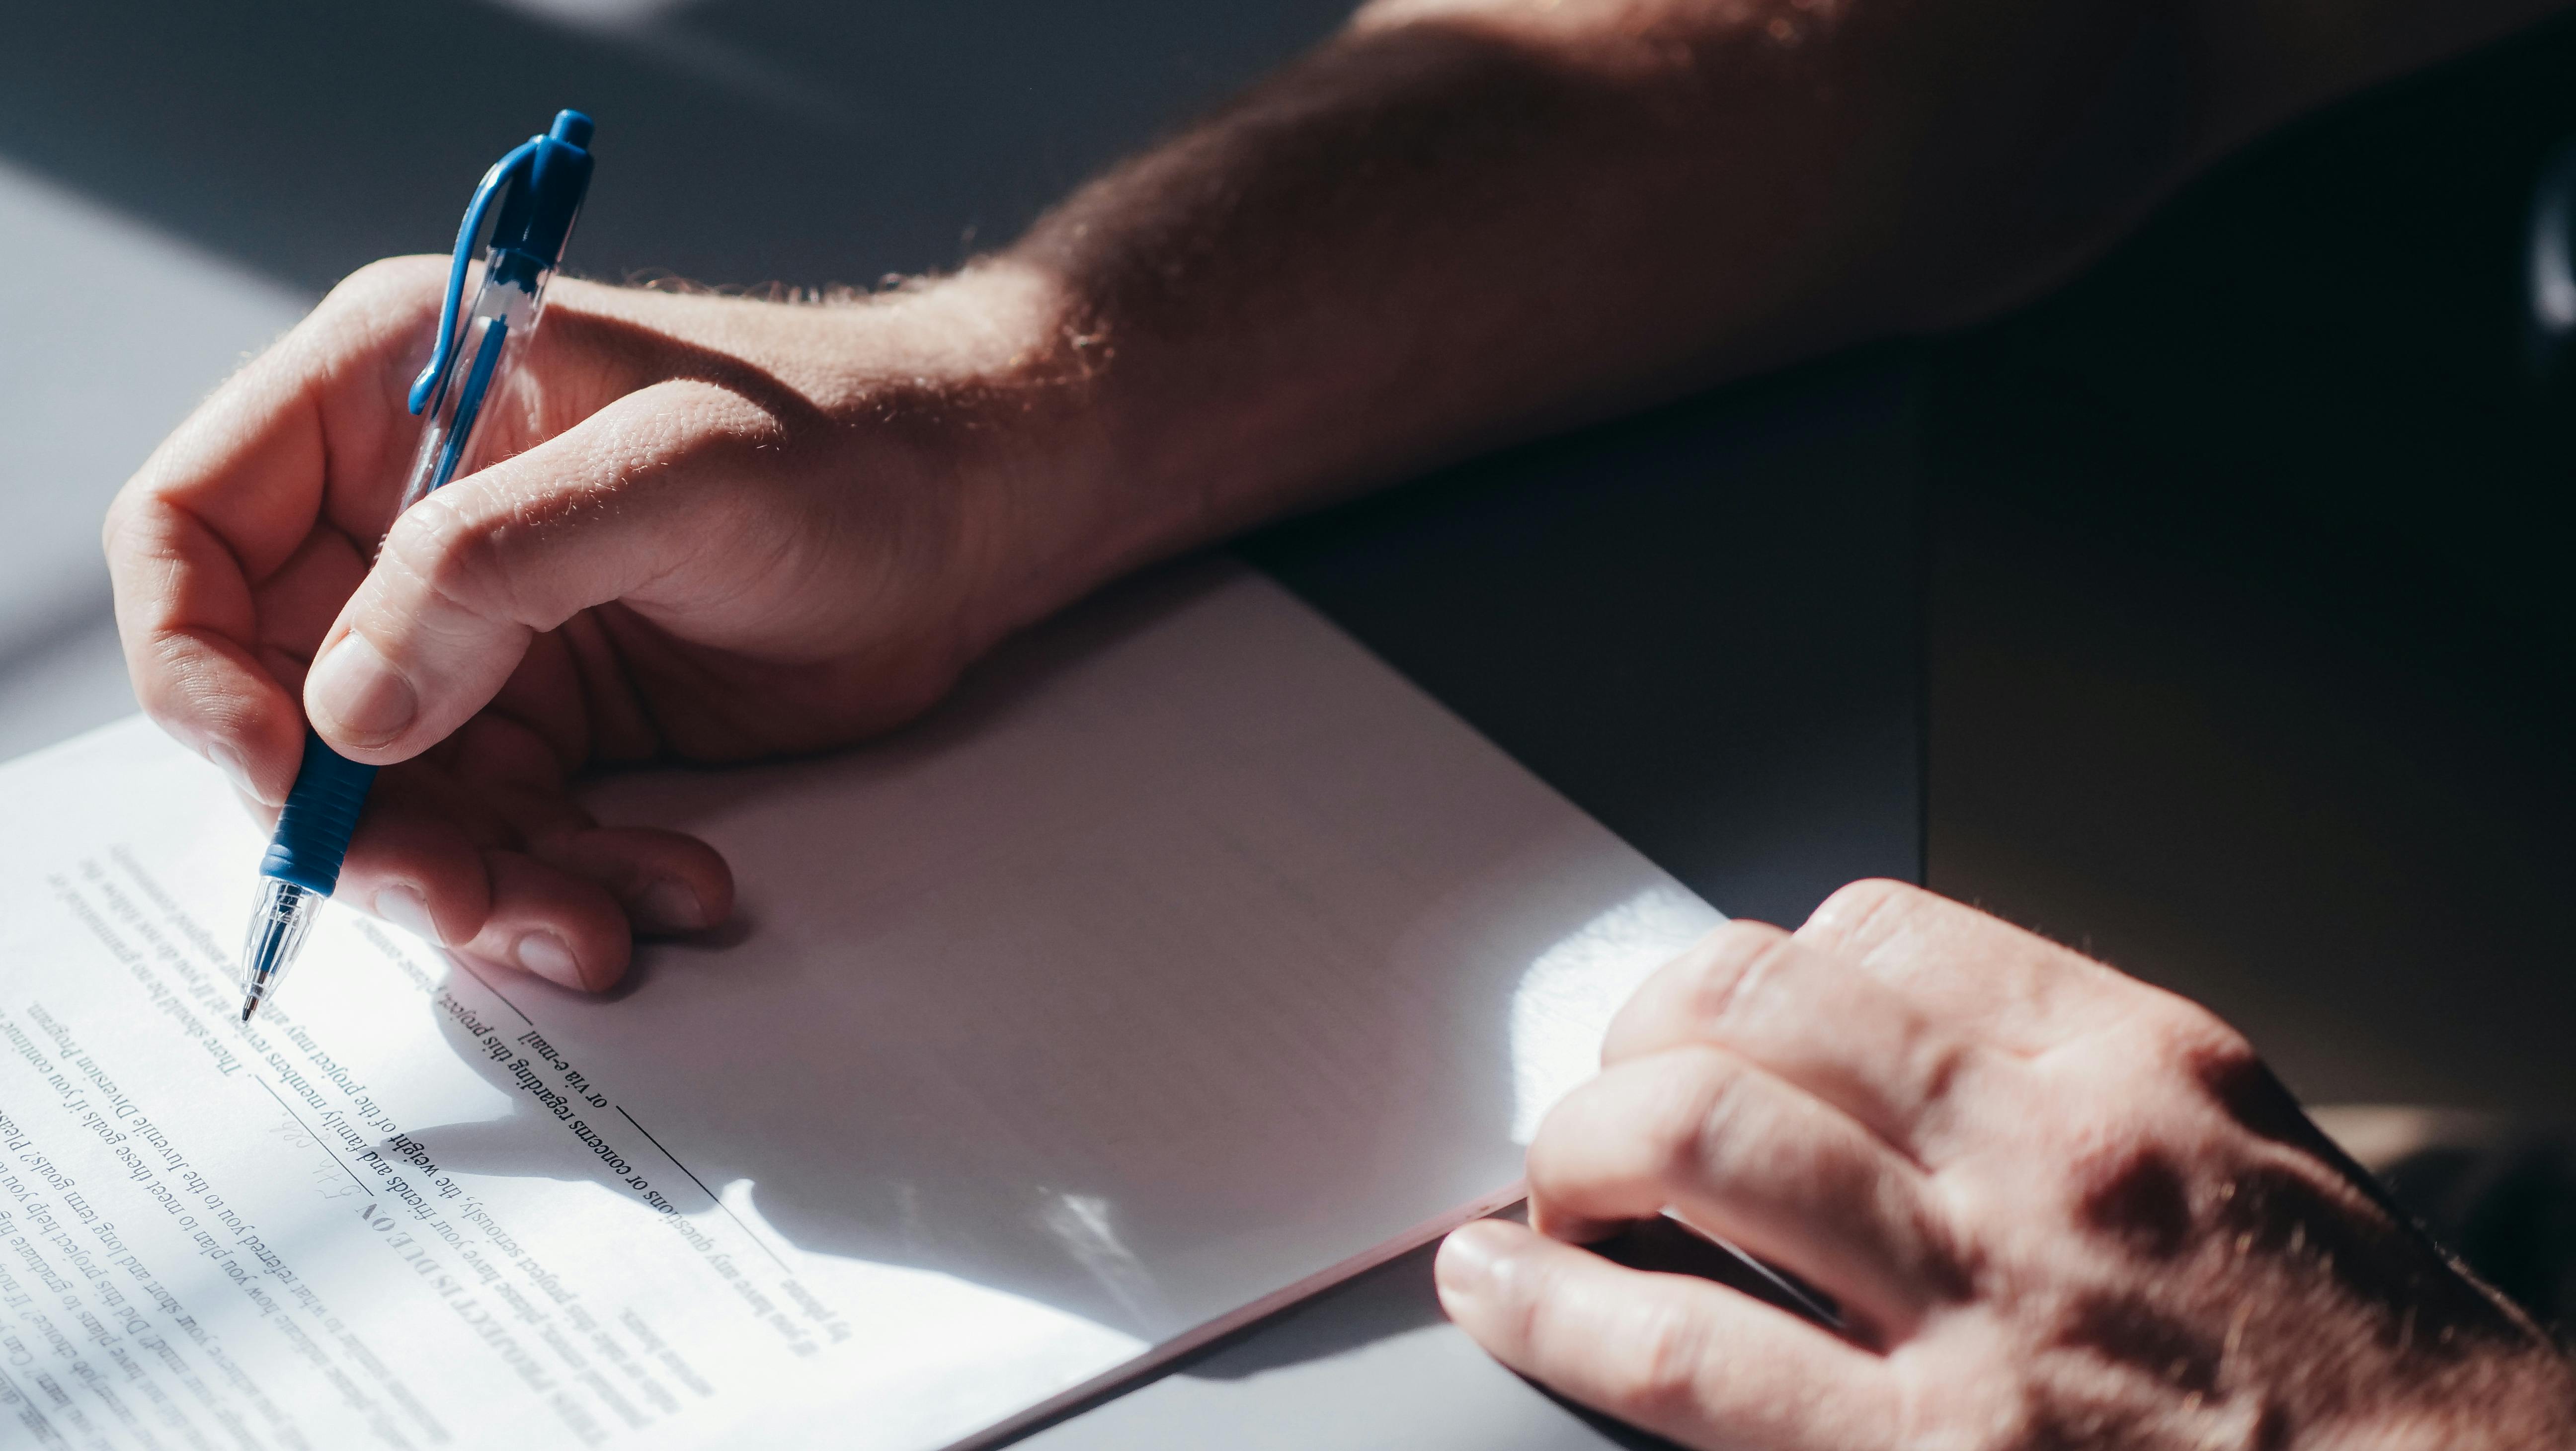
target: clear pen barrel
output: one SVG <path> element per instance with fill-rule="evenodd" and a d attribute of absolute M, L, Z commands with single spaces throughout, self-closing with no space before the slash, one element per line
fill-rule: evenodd
<path fill-rule="evenodd" d="M 533 384 L 519 365 L 541 319 L 545 290 L 554 272 L 521 252 L 496 248 L 486 260 L 472 306 L 460 325 L 457 362 L 433 399 L 400 506 L 405 511 L 432 491 L 487 464 L 495 457 L 491 440 L 494 423 L 524 424 L 535 406 Z"/>
<path fill-rule="evenodd" d="M 242 959 L 243 985 L 251 1006 L 266 998 L 298 955 L 325 898 L 323 894 L 284 879 L 262 876 L 260 896 L 246 934 Z"/>

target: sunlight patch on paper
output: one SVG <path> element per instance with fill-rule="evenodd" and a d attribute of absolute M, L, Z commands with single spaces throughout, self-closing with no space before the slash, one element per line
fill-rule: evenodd
<path fill-rule="evenodd" d="M 1527 1146 L 1543 1118 L 1562 1096 L 1597 1071 L 1601 1037 L 1621 1004 L 1658 967 L 1724 919 L 1721 915 L 1680 888 L 1659 884 L 1603 912 L 1549 948 L 1528 968 L 1514 994 L 1510 1022 L 1510 1046 L 1515 1098 L 1513 1141 Z"/>

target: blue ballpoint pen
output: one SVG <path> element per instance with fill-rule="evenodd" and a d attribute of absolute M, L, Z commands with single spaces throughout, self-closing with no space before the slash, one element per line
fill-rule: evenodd
<path fill-rule="evenodd" d="M 484 404 L 523 356 L 541 318 L 547 284 L 554 274 L 591 178 L 591 119 L 567 109 L 557 114 L 549 131 L 511 150 L 486 173 L 471 199 L 457 238 L 432 357 L 408 394 L 410 412 L 428 416 L 397 514 L 479 462 L 470 451 Z M 299 772 L 260 867 L 261 891 L 245 942 L 243 1022 L 247 1023 L 293 964 L 323 899 L 331 895 L 377 768 L 341 757 L 308 728 Z M 458 312 L 476 242 L 487 219 L 493 222 L 476 299 L 460 322 Z M 454 376 L 459 360 L 471 355 L 460 383 Z"/>

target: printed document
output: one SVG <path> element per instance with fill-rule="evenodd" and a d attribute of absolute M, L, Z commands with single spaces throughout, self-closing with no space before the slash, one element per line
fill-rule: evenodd
<path fill-rule="evenodd" d="M 631 985 L 594 999 L 448 954 L 334 901 L 273 1008 L 242 1026 L 235 957 L 263 840 L 217 774 L 137 718 L 0 768 L 0 1445 L 126 1448 L 814 1445 L 917 1451 L 982 1443 L 1511 1197 L 1537 1117 L 1590 1069 L 1606 1019 L 1640 977 L 1717 920 L 1713 912 L 1271 581 L 1219 559 L 1139 580 L 1014 643 L 920 724 L 861 750 L 750 769 L 649 771 L 603 781 L 591 801 L 604 820 L 694 831 L 726 853 L 740 882 L 740 920 L 705 940 L 644 946 Z"/>

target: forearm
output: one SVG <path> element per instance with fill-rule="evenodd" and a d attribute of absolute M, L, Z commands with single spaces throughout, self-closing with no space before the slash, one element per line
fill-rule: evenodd
<path fill-rule="evenodd" d="M 1002 260 L 1060 285 L 1113 455 L 1118 526 L 1095 536 L 1106 570 L 1492 444 L 1538 433 L 1868 334 L 1904 294 L 1920 260 L 1886 244 L 1908 160 L 1901 99 L 1857 74 L 1876 63 L 1841 24 L 1778 6 L 1808 33 L 1785 45 L 1756 23 L 1679 24 L 1665 4 L 1640 9 L 1676 35 L 1642 34 L 1579 2 L 1583 20 L 1493 5 L 1446 15 L 1367 10 L 1344 35 L 1187 134 L 1080 191 Z"/>
<path fill-rule="evenodd" d="M 2525 20 L 2548 0 L 2386 3 L 2314 17 L 2296 0 L 2186 6 L 2130 0 L 1408 0 L 1364 9 L 1343 35 L 1192 130 L 1074 195 L 982 273 L 1045 318 L 1039 395 L 1082 415 L 1099 478 L 1020 508 L 1047 529 L 1024 616 L 1132 564 L 1436 462 L 1892 332 L 1963 321 L 2034 290 L 2079 265 L 2183 178 L 2296 109 Z"/>

